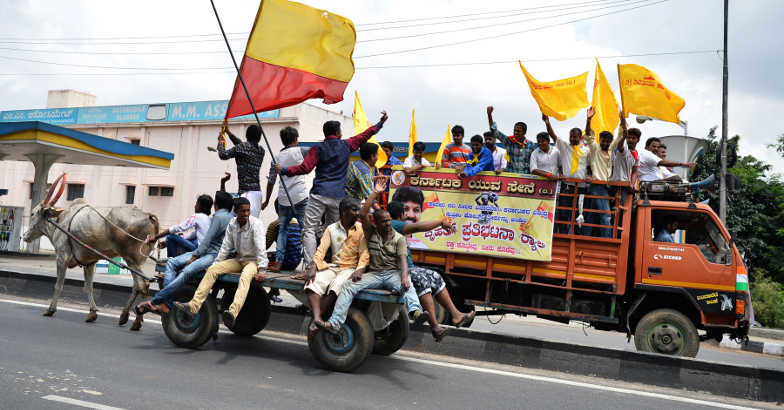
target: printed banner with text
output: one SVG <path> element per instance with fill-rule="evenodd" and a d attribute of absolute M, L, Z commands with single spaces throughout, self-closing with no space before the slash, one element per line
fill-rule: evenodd
<path fill-rule="evenodd" d="M 541 261 L 550 261 L 553 230 L 554 207 L 557 190 L 557 181 L 538 179 L 534 176 L 525 178 L 515 174 L 483 172 L 473 177 L 462 179 L 458 178 L 454 170 L 444 170 L 428 169 L 409 176 L 402 170 L 394 171 L 391 180 L 391 199 L 403 202 L 406 219 L 411 221 L 440 219 L 445 216 L 450 218 L 457 231 L 451 234 L 440 228 L 408 237 L 408 246 L 413 250 L 428 250 L 450 252 L 467 252 L 499 257 Z"/>

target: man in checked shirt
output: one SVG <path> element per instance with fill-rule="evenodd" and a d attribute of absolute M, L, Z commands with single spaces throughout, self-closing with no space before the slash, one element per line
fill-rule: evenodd
<path fill-rule="evenodd" d="M 246 142 L 242 141 L 233 134 L 228 127 L 225 119 L 218 140 L 217 150 L 220 160 L 235 159 L 239 184 L 238 191 L 241 197 L 247 198 L 251 205 L 251 216 L 259 217 L 263 200 L 263 195 L 260 187 L 259 172 L 266 151 L 259 145 L 262 130 L 256 125 L 249 126 L 246 131 Z M 234 145 L 234 148 L 226 149 L 224 133 L 228 135 Z"/>

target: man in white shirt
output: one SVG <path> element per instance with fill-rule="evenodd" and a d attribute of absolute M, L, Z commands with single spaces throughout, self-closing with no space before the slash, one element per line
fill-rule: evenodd
<path fill-rule="evenodd" d="M 676 182 L 682 182 L 682 178 L 677 174 L 672 171 L 672 169 L 664 166 L 659 166 L 660 174 L 660 179 Z M 659 149 L 657 154 L 662 160 L 666 160 L 667 154 L 667 146 L 664 144 L 660 144 Z"/>
<path fill-rule="evenodd" d="M 403 166 L 407 174 L 408 173 L 414 173 L 424 168 L 428 167 L 432 167 L 432 165 L 427 159 L 423 157 L 426 146 L 424 142 L 418 141 L 413 145 L 413 155 L 407 157 L 403 163 Z"/>
<path fill-rule="evenodd" d="M 507 167 L 506 150 L 497 146 L 495 137 L 494 132 L 488 131 L 483 134 L 486 147 L 491 151 L 493 158 L 493 164 L 495 172 L 498 174 L 504 171 Z"/>
<path fill-rule="evenodd" d="M 532 174 L 544 177 L 550 179 L 558 180 L 559 174 L 558 168 L 560 164 L 559 159 L 559 154 L 558 149 L 550 145 L 550 138 L 548 132 L 539 132 L 536 137 L 538 147 L 532 153 L 530 159 L 530 169 Z"/>
<path fill-rule="evenodd" d="M 232 327 L 244 303 L 250 287 L 250 283 L 252 279 L 262 282 L 265 278 L 268 261 L 266 254 L 266 227 L 261 220 L 251 216 L 251 203 L 246 197 L 236 198 L 234 212 L 237 216 L 229 222 L 220 250 L 212 265 L 208 268 L 197 289 L 191 301 L 186 303 L 174 302 L 175 308 L 192 317 L 198 313 L 218 277 L 224 274 L 236 274 L 241 271 L 239 282 L 231 305 L 222 315 L 223 321 L 228 327 Z M 227 259 L 231 251 L 236 249 L 236 256 L 231 259 Z"/>
<path fill-rule="evenodd" d="M 560 155 L 561 171 L 561 176 L 565 178 L 578 179 L 585 179 L 589 160 L 589 148 L 583 144 L 582 138 L 583 132 L 578 128 L 572 128 L 569 133 L 569 140 L 559 139 L 555 133 L 550 123 L 548 115 L 543 114 L 542 119 L 545 123 L 548 133 L 555 143 Z M 585 184 L 581 183 L 567 182 L 562 182 L 560 192 L 562 194 L 573 194 L 571 195 L 559 195 L 558 202 L 558 206 L 571 208 L 573 205 L 573 199 L 577 199 L 577 194 L 585 194 Z M 571 221 L 572 211 L 563 209 L 556 213 L 556 220 L 568 222 Z M 570 224 L 556 224 L 556 232 L 561 233 L 570 233 Z M 587 121 L 590 125 L 590 116 Z M 591 115 L 590 109 L 587 114 Z"/>
<path fill-rule="evenodd" d="M 152 242 L 166 236 L 167 258 L 174 258 L 184 253 L 194 251 L 202 241 L 210 226 L 211 222 L 210 215 L 213 204 L 213 199 L 208 195 L 202 194 L 197 199 L 194 209 L 194 213 L 179 225 L 175 225 L 155 235 L 150 235 L 147 239 Z M 192 231 L 184 236 L 178 235 L 187 231 Z"/>
<path fill-rule="evenodd" d="M 638 128 L 627 129 L 627 124 L 622 112 L 620 113 L 620 126 L 616 137 L 611 144 L 609 149 L 612 154 L 612 169 L 611 180 L 616 181 L 633 182 L 632 175 L 636 172 L 637 162 L 637 157 L 636 146 L 639 141 L 640 136 L 640 132 Z"/>
<path fill-rule="evenodd" d="M 646 140 L 645 149 L 639 151 L 639 176 L 641 181 L 654 181 L 661 180 L 659 166 L 670 167 L 691 167 L 695 165 L 694 163 L 684 163 L 668 161 L 660 158 L 657 154 L 659 149 L 660 141 L 657 137 L 651 137 Z"/>

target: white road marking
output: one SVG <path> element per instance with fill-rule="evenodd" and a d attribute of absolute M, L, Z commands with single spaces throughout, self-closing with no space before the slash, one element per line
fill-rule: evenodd
<path fill-rule="evenodd" d="M 124 409 L 116 407 L 90 402 L 74 399 L 62 396 L 54 395 L 48 395 L 40 398 L 47 400 L 59 402 L 92 409 L 103 410 L 124 410 Z"/>
<path fill-rule="evenodd" d="M 434 366 L 468 371 L 537 381 L 603 391 L 658 399 L 706 406 L 718 408 L 738 410 L 754 409 L 755 408 L 670 395 L 601 385 L 543 376 L 474 366 L 470 366 L 446 362 L 441 362 L 399 355 L 387 356 L 391 359 L 405 361 Z M 263 335 L 256 335 L 257 338 L 286 343 L 307 346 L 307 342 L 299 340 Z M 21 305 L 47 308 L 49 306 L 39 303 L 0 299 L 0 302 Z M 79 313 L 90 313 L 86 310 L 58 307 L 58 310 Z M 100 313 L 100 316 L 119 318 L 119 315 L 108 313 Z M 144 322 L 162 324 L 157 320 L 145 320 Z M 220 330 L 219 333 L 232 333 L 227 330 Z M 104 409 L 114 409 L 111 407 L 100 407 Z"/>

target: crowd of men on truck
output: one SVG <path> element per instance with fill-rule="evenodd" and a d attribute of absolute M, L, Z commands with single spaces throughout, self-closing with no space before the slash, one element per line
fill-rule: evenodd
<path fill-rule="evenodd" d="M 412 322 L 428 322 L 435 341 L 442 341 L 447 329 L 436 320 L 436 302 L 445 307 L 454 327 L 470 325 L 475 313 L 461 313 L 454 305 L 440 273 L 414 265 L 406 240 L 407 235 L 439 228 L 454 233 L 454 227 L 449 219 L 420 220 L 424 201 L 423 192 L 405 186 L 398 188 L 385 208 L 378 206 L 380 196 L 388 190 L 389 169 L 376 167 L 379 145 L 368 142 L 383 126 L 388 117 L 385 111 L 378 122 L 354 137 L 344 139 L 339 121 L 326 121 L 323 126 L 324 140 L 308 148 L 298 146 L 298 130 L 288 126 L 279 132 L 283 147 L 270 168 L 265 196 L 258 176 L 266 152 L 260 145 L 261 129 L 254 124 L 247 128 L 245 142 L 233 135 L 225 122 L 218 137 L 217 152 L 221 160 L 235 159 L 239 194 L 236 198 L 225 190 L 228 173 L 214 197 L 199 195 L 193 214 L 181 223 L 148 238 L 149 243 L 166 237 L 167 258 L 162 288 L 151 300 L 140 303 L 135 309 L 139 316 L 149 312 L 165 315 L 176 309 L 188 316 L 196 315 L 220 274 L 239 274 L 239 282 L 232 304 L 223 314 L 223 321 L 230 326 L 240 313 L 252 280 L 263 281 L 268 271 L 293 270 L 303 266 L 292 278 L 303 280 L 312 311 L 311 333 L 322 329 L 334 333 L 339 332 L 355 294 L 366 288 L 386 289 L 401 295 Z M 537 134 L 535 143 L 526 137 L 527 124 L 517 121 L 510 136 L 498 130 L 492 107 L 487 107 L 488 131 L 470 138 L 470 146 L 463 143 L 465 131 L 459 124 L 451 128 L 452 142 L 445 146 L 436 167 L 455 169 L 459 178 L 471 177 L 482 171 L 530 174 L 550 179 L 562 179 L 561 193 L 589 194 L 589 209 L 610 211 L 611 207 L 607 181 L 627 182 L 630 187 L 637 181 L 681 180 L 670 168 L 694 165 L 666 160 L 666 148 L 657 137 L 648 138 L 643 149 L 636 149 L 642 134 L 638 128 L 628 128 L 623 115 L 617 136 L 603 130 L 596 139 L 590 125 L 595 109 L 588 108 L 585 129 L 571 128 L 568 139 L 558 138 L 546 115 L 541 116 L 547 130 Z M 258 216 L 268 206 L 278 177 L 282 182 L 275 204 L 279 220 L 274 262 L 267 259 L 266 225 Z M 415 142 L 411 155 L 402 162 L 393 156 L 393 143 L 384 141 L 380 146 L 389 159 L 386 165 L 401 165 L 409 175 L 433 166 L 424 156 L 425 143 Z M 206 270 L 192 299 L 185 304 L 173 300 L 178 290 Z M 578 232 L 569 232 L 570 226 L 555 225 L 558 232 L 610 238 L 610 229 L 585 226 Z M 656 240 L 671 241 L 678 224 L 663 223 L 655 232 Z M 610 213 L 588 213 L 588 221 L 610 227 Z M 559 196 L 558 207 L 572 207 L 573 196 Z M 557 220 L 568 221 L 572 212 L 558 211 Z M 315 170 L 312 186 L 308 191 L 305 175 Z M 350 155 L 358 150 L 360 159 L 351 163 Z M 235 146 L 226 148 L 226 134 Z"/>

